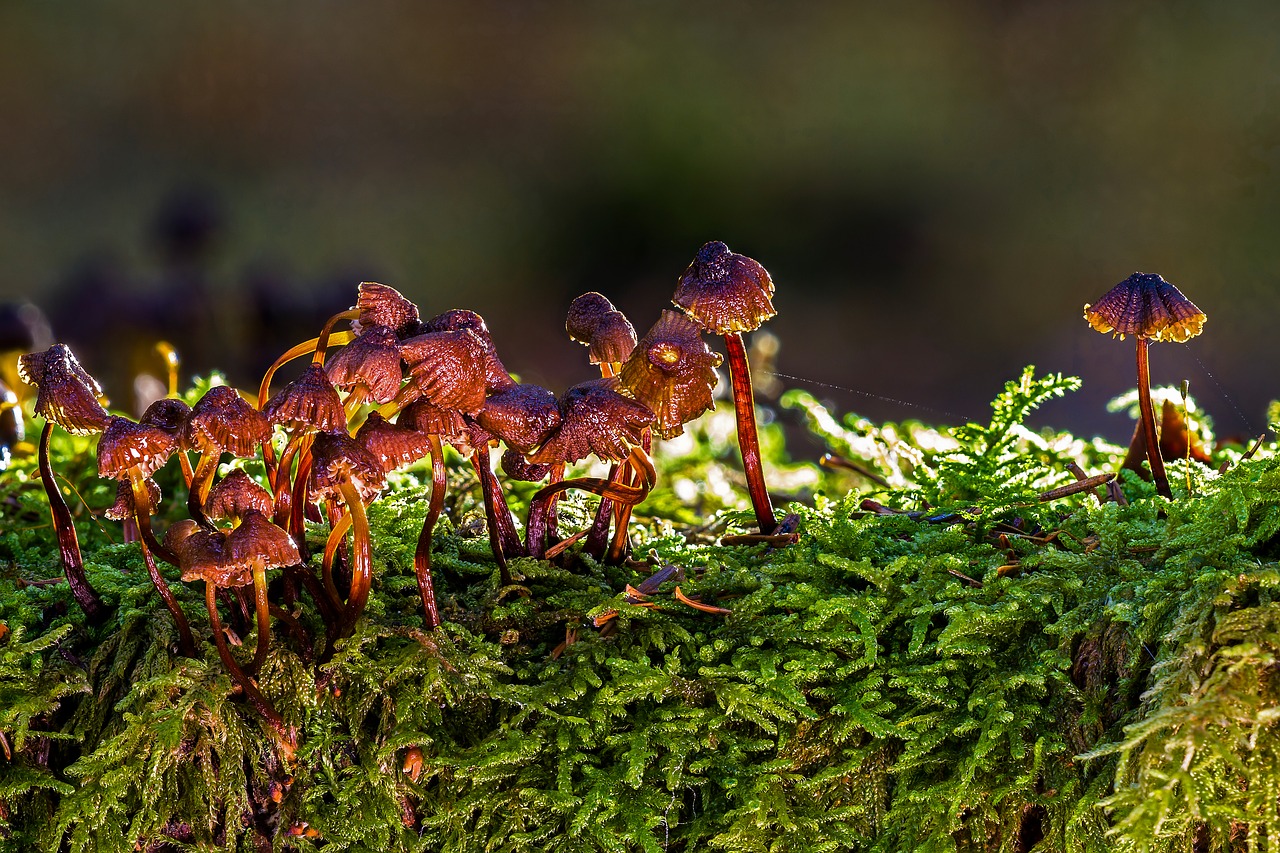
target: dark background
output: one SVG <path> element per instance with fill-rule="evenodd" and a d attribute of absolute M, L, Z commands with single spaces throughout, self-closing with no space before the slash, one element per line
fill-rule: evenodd
<path fill-rule="evenodd" d="M 676 277 L 703 241 L 717 238 L 763 262 L 777 282 L 778 371 L 855 390 L 816 389 L 839 406 L 879 418 L 949 421 L 985 417 L 987 400 L 1026 363 L 1083 376 L 1085 390 L 1043 411 L 1041 421 L 1126 439 L 1132 426 L 1102 404 L 1133 385 L 1133 348 L 1089 331 L 1080 310 L 1134 270 L 1163 273 L 1210 315 L 1203 337 L 1152 350 L 1155 382 L 1187 380 L 1225 433 L 1261 430 L 1267 401 L 1278 395 L 1280 231 L 1280 5 L 1259 0 L 1227 4 L 1071 2 L 737 3 L 157 3 L 3 4 L 0 19 L 0 300 L 30 299 L 43 307 L 92 372 L 118 384 L 125 364 L 159 371 L 148 342 L 168 336 L 193 370 L 221 366 L 251 386 L 263 361 L 316 331 L 324 316 L 351 305 L 358 280 L 380 279 L 419 301 L 425 314 L 466 306 L 485 314 L 509 368 L 557 389 L 590 376 L 582 349 L 562 335 L 564 309 L 575 294 L 596 289 L 613 298 L 643 333 L 669 299 Z"/>

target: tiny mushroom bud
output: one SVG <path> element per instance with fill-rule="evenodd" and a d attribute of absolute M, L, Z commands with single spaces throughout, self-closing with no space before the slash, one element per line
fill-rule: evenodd
<path fill-rule="evenodd" d="M 264 514 L 256 510 L 249 510 L 243 517 L 241 522 L 226 538 L 223 551 L 224 565 L 228 567 L 246 567 L 251 574 L 254 588 L 257 632 L 257 643 L 252 668 L 255 672 L 259 670 L 267 655 L 270 632 L 269 611 L 265 571 L 269 569 L 295 565 L 300 561 L 300 555 L 295 543 L 286 531 L 269 521 Z"/>

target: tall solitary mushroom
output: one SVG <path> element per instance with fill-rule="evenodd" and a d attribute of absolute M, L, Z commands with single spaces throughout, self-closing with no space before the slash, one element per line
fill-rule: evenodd
<path fill-rule="evenodd" d="M 1110 290 L 1095 304 L 1085 304 L 1084 316 L 1094 330 L 1122 338 L 1129 334 L 1137 340 L 1137 385 L 1140 414 L 1152 476 L 1159 494 L 1167 499 L 1172 497 L 1159 446 L 1151 397 L 1148 350 L 1150 341 L 1185 342 L 1201 332 L 1207 316 L 1174 286 L 1158 275 L 1136 272 Z"/>
<path fill-rule="evenodd" d="M 707 330 L 724 337 L 737 419 L 737 434 L 750 496 L 761 533 L 770 534 L 777 528 L 777 524 L 764 481 L 755 418 L 752 384 L 742 333 L 753 331 L 776 313 L 771 301 L 775 286 L 764 267 L 749 257 L 731 252 L 723 242 L 714 241 L 704 244 L 680 278 L 672 301 Z"/>

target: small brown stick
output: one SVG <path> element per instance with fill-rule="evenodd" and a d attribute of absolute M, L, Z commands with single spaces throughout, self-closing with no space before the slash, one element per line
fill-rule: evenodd
<path fill-rule="evenodd" d="M 1253 457 L 1260 448 L 1266 437 L 1266 433 L 1260 434 L 1253 444 L 1241 457 L 1239 461 L 1243 462 Z M 1231 465 L 1230 461 L 1225 461 L 1219 468 L 1218 474 L 1224 474 L 1230 469 Z"/>
<path fill-rule="evenodd" d="M 964 581 L 972 587 L 975 588 L 982 588 L 983 586 L 982 582 L 953 569 L 947 569 L 948 574 Z"/>
<path fill-rule="evenodd" d="M 706 604 L 690 598 L 683 593 L 679 585 L 677 585 L 674 592 L 675 598 L 679 601 L 697 610 L 704 612 L 721 615 L 728 615 L 733 612 L 729 609 Z"/>
<path fill-rule="evenodd" d="M 819 464 L 823 467 L 832 468 L 839 468 L 851 471 L 885 488 L 891 488 L 890 483 L 878 474 L 846 458 L 829 453 L 825 453 L 819 460 Z"/>
<path fill-rule="evenodd" d="M 1048 502 L 1083 492 L 1090 491 L 1106 484 L 1115 478 L 1115 473 L 1107 473 L 1086 478 L 1042 493 L 1039 497 L 1040 502 Z"/>

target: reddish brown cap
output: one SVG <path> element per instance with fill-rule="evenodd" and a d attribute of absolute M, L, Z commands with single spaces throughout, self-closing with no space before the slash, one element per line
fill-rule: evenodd
<path fill-rule="evenodd" d="M 385 473 L 413 463 L 429 454 L 430 446 L 427 435 L 408 426 L 389 422 L 376 411 L 371 413 L 355 434 L 355 439 L 379 460 Z"/>
<path fill-rule="evenodd" d="M 183 519 L 171 525 L 165 535 L 163 544 L 178 558 L 182 581 L 205 581 L 219 587 L 240 587 L 252 582 L 252 572 L 246 567 L 224 565 L 223 554 L 226 536 L 222 532 L 205 530 L 193 520 Z"/>
<path fill-rule="evenodd" d="M 507 389 L 494 393 L 487 398 L 484 406 L 476 416 L 477 423 L 486 431 L 521 453 L 528 453 L 544 441 L 560 422 L 560 411 L 555 396 L 547 389 L 531 384 L 515 384 Z"/>
<path fill-rule="evenodd" d="M 499 358 L 492 336 L 483 319 L 478 313 L 465 309 L 454 309 L 433 317 L 424 324 L 424 330 L 430 332 L 471 330 L 479 337 L 484 348 L 486 389 L 489 394 L 512 385 L 514 381 Z"/>
<path fill-rule="evenodd" d="M 404 408 L 399 414 L 397 419 L 398 423 L 412 428 L 426 435 L 436 435 L 446 442 L 453 443 L 466 440 L 466 426 L 463 417 L 457 410 L 441 408 L 424 399 L 419 399 Z"/>
<path fill-rule="evenodd" d="M 359 285 L 356 308 L 360 311 L 360 317 L 355 326 L 358 333 L 362 334 L 368 326 L 380 325 L 391 328 L 400 336 L 416 333 L 420 318 L 418 307 L 395 289 L 386 285 L 374 282 L 363 282 Z"/>
<path fill-rule="evenodd" d="M 620 363 L 628 357 L 636 345 L 637 339 L 634 328 L 628 319 L 604 296 L 594 291 L 578 297 L 570 304 L 566 320 L 566 330 L 572 339 L 590 347 L 589 359 L 592 364 L 609 363 Z"/>
<path fill-rule="evenodd" d="M 538 482 L 546 478 L 552 466 L 547 464 L 533 464 L 523 454 L 516 450 L 509 448 L 502 455 L 500 462 L 502 471 L 511 479 L 528 482 Z"/>
<path fill-rule="evenodd" d="M 216 484 L 210 491 L 204 505 L 204 514 L 215 519 L 237 519 L 245 517 L 251 511 L 268 514 L 274 510 L 274 502 L 269 492 L 251 478 L 242 470 L 236 469 Z"/>
<path fill-rule="evenodd" d="M 347 422 L 346 413 L 336 390 L 328 378 L 323 367 L 312 363 L 300 376 L 286 385 L 262 407 L 262 413 L 270 423 L 280 425 L 288 429 L 300 432 L 345 430 Z"/>
<path fill-rule="evenodd" d="M 759 263 L 748 257 L 731 252 L 723 242 L 713 241 L 702 246 L 691 264 L 680 277 L 673 301 L 703 327 L 716 334 L 752 331 L 776 313 L 771 301 L 774 285 L 767 271 Z"/>
<path fill-rule="evenodd" d="M 179 439 L 184 431 L 186 423 L 192 411 L 191 407 L 181 400 L 173 398 L 162 398 L 150 404 L 138 422 L 159 428 Z"/>
<path fill-rule="evenodd" d="M 255 564 L 261 564 L 266 570 L 300 563 L 300 554 L 291 536 L 283 529 L 271 522 L 260 512 L 250 511 L 236 528 L 227 535 L 223 549 L 223 566 L 233 571 L 241 567 L 251 570 Z"/>
<path fill-rule="evenodd" d="M 368 400 L 383 404 L 394 398 L 402 383 L 401 362 L 398 337 L 391 328 L 381 325 L 371 325 L 354 340 L 329 359 L 325 369 L 328 378 L 335 388 L 349 392 L 361 386 L 368 390 Z"/>
<path fill-rule="evenodd" d="M 103 516 L 112 521 L 124 521 L 133 517 L 135 507 L 131 482 L 127 479 L 118 481 L 115 502 L 103 512 Z M 161 490 L 152 478 L 146 478 L 144 482 L 148 493 L 151 510 L 151 514 L 155 514 L 156 509 L 162 497 Z"/>
<path fill-rule="evenodd" d="M 194 449 L 202 449 L 211 445 L 221 451 L 229 452 L 238 457 L 250 457 L 270 435 L 270 426 L 264 416 L 250 405 L 231 386 L 214 386 L 193 406 L 185 428 L 183 439 L 184 446 Z"/>
<path fill-rule="evenodd" d="M 622 389 L 654 412 L 654 432 L 665 439 L 682 434 L 685 423 L 714 406 L 712 392 L 717 382 L 716 368 L 721 364 L 721 357 L 707 348 L 698 325 L 675 311 L 664 310 L 660 319 L 638 344 L 619 374 Z"/>
<path fill-rule="evenodd" d="M 402 356 L 409 369 L 409 378 L 415 398 L 424 398 L 439 407 L 474 414 L 483 407 L 486 388 L 485 377 L 485 351 L 483 341 L 474 331 L 464 329 L 428 333 L 405 340 L 401 347 Z"/>
<path fill-rule="evenodd" d="M 618 462 L 629 454 L 631 444 L 641 444 L 643 430 L 652 423 L 654 414 L 645 404 L 622 395 L 619 390 L 620 384 L 618 378 L 610 377 L 579 384 L 569 389 L 560 401 L 562 420 L 559 428 L 531 458 L 532 462 L 547 464 L 554 462 L 574 463 L 592 454 L 605 461 Z"/>
<path fill-rule="evenodd" d="M 316 435 L 312 448 L 312 464 L 311 487 L 314 495 L 340 498 L 339 486 L 342 481 L 351 481 L 366 503 L 372 500 L 385 484 L 385 476 L 380 461 L 360 443 L 344 432 L 321 432 Z"/>
<path fill-rule="evenodd" d="M 164 465 L 178 446 L 174 436 L 156 427 L 137 423 L 123 417 L 111 416 L 98 444 L 97 455 L 99 476 L 103 478 L 121 478 L 128 477 L 130 469 L 137 468 L 144 476 L 148 476 Z"/>
<path fill-rule="evenodd" d="M 1096 331 L 1118 335 L 1123 339 L 1126 335 L 1158 341 L 1184 342 L 1200 333 L 1207 316 L 1174 286 L 1158 275 L 1138 272 L 1111 288 L 1096 304 L 1085 306 L 1084 317 Z"/>
<path fill-rule="evenodd" d="M 106 427 L 108 416 L 98 398 L 102 396 L 102 388 L 80 365 L 68 347 L 63 344 L 56 344 L 44 352 L 21 355 L 18 361 L 18 373 L 23 382 L 37 387 L 38 392 L 34 410 L 35 414 L 61 427 L 69 433 L 80 435 L 100 432 Z"/>

